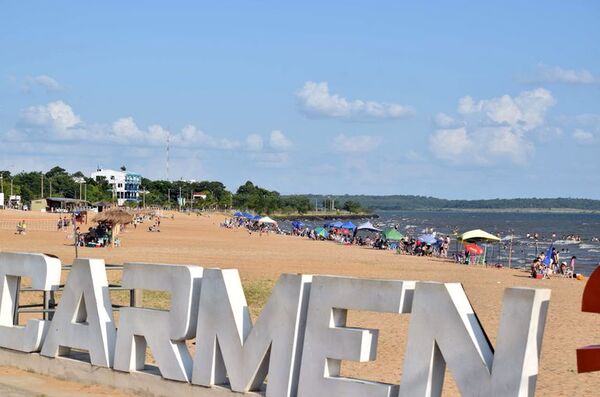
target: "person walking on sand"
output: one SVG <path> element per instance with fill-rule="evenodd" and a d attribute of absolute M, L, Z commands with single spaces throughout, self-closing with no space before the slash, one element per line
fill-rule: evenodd
<path fill-rule="evenodd" d="M 577 259 L 576 256 L 572 256 L 569 266 L 572 274 L 572 277 L 576 277 L 575 271 L 576 259 Z"/>

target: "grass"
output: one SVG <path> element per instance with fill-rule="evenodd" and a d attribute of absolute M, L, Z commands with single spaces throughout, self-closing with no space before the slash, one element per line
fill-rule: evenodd
<path fill-rule="evenodd" d="M 275 283 L 273 280 L 265 279 L 259 279 L 261 280 L 245 281 L 244 280 L 243 287 L 246 298 L 252 316 L 255 320 L 267 301 L 270 295 Z"/>

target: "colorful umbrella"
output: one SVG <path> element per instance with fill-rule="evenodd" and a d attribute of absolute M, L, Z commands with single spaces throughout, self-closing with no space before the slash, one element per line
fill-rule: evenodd
<path fill-rule="evenodd" d="M 418 237 L 418 240 L 425 244 L 432 245 L 436 243 L 437 241 L 437 239 L 435 235 L 431 234 L 425 234 Z"/>
<path fill-rule="evenodd" d="M 329 234 L 323 227 L 318 227 L 314 229 L 314 231 L 315 235 L 320 237 L 327 238 Z"/>
<path fill-rule="evenodd" d="M 483 248 L 475 244 L 471 244 L 473 243 L 469 244 L 465 244 L 464 247 L 466 251 L 473 255 L 479 255 L 483 254 L 484 251 Z"/>

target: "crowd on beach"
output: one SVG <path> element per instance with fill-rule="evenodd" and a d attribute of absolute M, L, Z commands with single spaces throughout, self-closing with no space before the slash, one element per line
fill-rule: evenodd
<path fill-rule="evenodd" d="M 576 278 L 579 276 L 575 272 L 575 268 L 577 257 L 572 255 L 568 263 L 564 261 L 561 262 L 560 253 L 554 246 L 549 253 L 541 252 L 533 261 L 530 268 L 532 278 L 549 278 L 553 275 L 569 278 Z"/>

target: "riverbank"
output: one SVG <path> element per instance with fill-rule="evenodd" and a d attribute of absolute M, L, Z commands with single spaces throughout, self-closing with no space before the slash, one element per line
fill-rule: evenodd
<path fill-rule="evenodd" d="M 149 233 L 145 224 L 135 229 L 125 230 L 121 235 L 122 246 L 117 248 L 80 248 L 81 257 L 102 258 L 108 263 L 141 262 L 194 264 L 209 267 L 234 268 L 239 269 L 252 313 L 258 314 L 269 294 L 272 286 L 281 273 L 326 274 L 383 279 L 461 282 L 491 342 L 495 343 L 505 289 L 509 287 L 550 288 L 552 292 L 546 328 L 542 348 L 537 391 L 539 395 L 595 395 L 600 386 L 600 377 L 596 374 L 576 374 L 575 349 L 598 342 L 599 316 L 581 312 L 581 297 L 585 282 L 569 279 L 535 280 L 527 277 L 527 273 L 516 270 L 463 266 L 439 259 L 397 255 L 392 252 L 345 246 L 329 242 L 312 241 L 291 236 L 250 234 L 242 229 L 226 229 L 219 226 L 226 216 L 217 214 L 189 215 L 174 213 L 174 220 L 166 216 L 161 223 L 161 233 Z M 398 384 L 400 378 L 409 320 L 409 316 L 350 311 L 348 324 L 352 326 L 380 329 L 377 360 L 366 363 L 343 362 L 342 370 L 343 375 Z M 75 255 L 66 232 L 33 230 L 23 236 L 15 235 L 14 230 L 0 229 L 0 250 L 42 252 L 56 255 L 65 263 L 70 263 Z M 37 219 L 56 220 L 58 215 L 26 212 L 0 211 L 0 219 L 31 219 L 31 223 Z M 444 387 L 444 395 L 459 395 L 449 372 Z M 157 304 L 159 297 L 145 293 L 145 305 Z M 157 305 L 162 308 L 169 304 L 167 299 Z M 111 281 L 119 281 L 112 274 Z"/>

